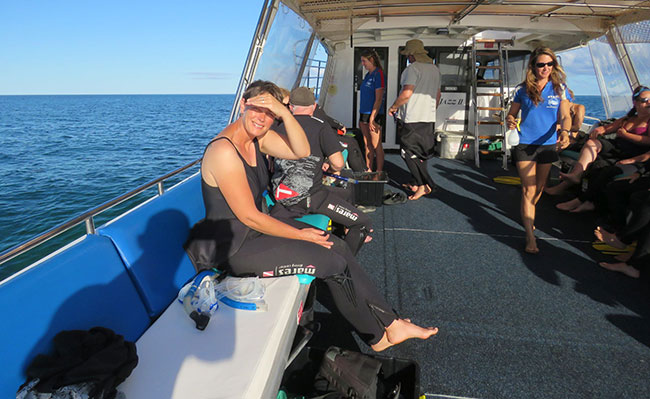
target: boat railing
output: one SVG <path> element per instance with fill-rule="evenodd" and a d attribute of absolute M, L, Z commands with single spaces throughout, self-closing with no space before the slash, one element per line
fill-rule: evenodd
<path fill-rule="evenodd" d="M 58 235 L 63 233 L 82 223 L 85 223 L 87 234 L 96 234 L 94 218 L 99 214 L 132 198 L 150 188 L 157 185 L 157 195 L 160 196 L 165 192 L 164 182 L 169 179 L 187 170 L 200 162 L 200 158 L 134 189 L 85 212 L 54 227 L 47 231 L 11 248 L 0 253 L 0 265 L 14 258 L 23 254 Z"/>

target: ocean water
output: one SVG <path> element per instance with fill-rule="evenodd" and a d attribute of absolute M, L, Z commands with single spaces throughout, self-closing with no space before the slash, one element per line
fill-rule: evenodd
<path fill-rule="evenodd" d="M 227 124 L 234 95 L 90 95 L 86 96 L 0 96 L 0 251 L 6 250 L 83 212 L 199 158 L 207 142 Z M 0 267 L 0 279 L 61 245 L 61 241 L 84 233 L 83 225 L 66 236 L 49 241 L 31 255 L 11 261 Z M 129 204 L 125 204 L 101 215 L 95 222 L 97 226 L 117 214 Z M 143 196 L 134 200 L 143 200 Z"/>
<path fill-rule="evenodd" d="M 607 119 L 607 117 L 603 104 L 602 100 L 600 96 L 585 96 L 575 95 L 575 102 L 579 104 L 583 104 L 586 109 L 586 115 L 603 120 Z M 588 120 L 585 122 L 594 122 Z"/>
<path fill-rule="evenodd" d="M 83 212 L 199 158 L 207 142 L 226 125 L 235 95 L 89 95 L 85 96 L 0 96 L 0 252 L 13 247 Z M 85 228 L 81 226 L 67 234 L 47 242 L 31 253 L 0 266 L 0 280 L 56 248 L 69 239 L 83 234 Z M 604 119 L 605 115 L 599 96 L 576 96 L 576 102 L 586 105 L 588 115 Z M 106 212 L 95 219 L 97 227 L 134 203 L 146 199 L 144 194 L 130 202 Z M 145 194 L 153 195 L 154 189 Z"/>

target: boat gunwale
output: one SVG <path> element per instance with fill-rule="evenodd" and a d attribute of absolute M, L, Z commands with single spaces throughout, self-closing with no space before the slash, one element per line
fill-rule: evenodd
<path fill-rule="evenodd" d="M 0 253 L 0 265 L 4 264 L 12 259 L 25 253 L 36 247 L 86 221 L 88 234 L 95 234 L 93 218 L 103 212 L 128 200 L 158 184 L 158 194 L 148 199 L 150 200 L 158 197 L 167 191 L 172 189 L 185 181 L 186 179 L 165 190 L 163 184 L 164 181 L 185 171 L 200 162 L 203 158 L 200 158 L 191 162 L 160 177 L 154 179 L 140 186 L 88 210 L 73 218 L 67 220 L 44 232 L 35 236 Z M 138 204 L 105 223 L 108 224 L 134 209 L 143 204 Z M 15 274 L 7 277 L 12 278 Z M 41 258 L 36 262 L 41 262 Z"/>

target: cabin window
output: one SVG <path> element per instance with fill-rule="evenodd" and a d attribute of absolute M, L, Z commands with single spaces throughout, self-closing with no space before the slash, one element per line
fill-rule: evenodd
<path fill-rule="evenodd" d="M 320 91 L 323 84 L 328 57 L 325 47 L 317 40 L 314 40 L 305 68 L 303 75 L 301 78 L 300 86 L 303 86 L 313 88 L 315 96 L 318 99 L 320 95 Z"/>
<path fill-rule="evenodd" d="M 650 21 L 647 20 L 626 25 L 619 28 L 620 33 L 635 70 L 640 84 L 646 86 L 650 85 Z"/>
<path fill-rule="evenodd" d="M 600 38 L 592 40 L 588 43 L 595 71 L 596 76 L 603 99 L 603 103 L 607 118 L 617 118 L 626 114 L 632 107 L 631 93 L 627 77 L 622 66 L 619 62 L 606 37 L 602 35 Z"/>
<path fill-rule="evenodd" d="M 459 48 L 461 49 L 445 50 L 440 50 L 438 57 L 438 66 L 441 73 L 441 85 L 443 91 L 452 91 L 465 92 L 469 81 L 468 76 L 469 48 Z"/>
<path fill-rule="evenodd" d="M 529 51 L 513 50 L 508 50 L 507 55 L 507 81 L 504 81 L 504 87 L 511 87 L 515 86 L 523 81 L 529 56 Z M 478 79 L 490 80 L 499 79 L 499 71 L 495 69 L 480 69 Z M 480 61 L 481 65 L 488 66 L 496 66 L 499 64 L 498 55 L 490 56 L 481 56 Z M 499 87 L 499 83 L 495 82 L 490 82 L 486 83 L 478 83 L 478 87 Z M 506 61 L 504 58 L 504 64 Z"/>
<path fill-rule="evenodd" d="M 279 86 L 291 90 L 296 82 L 312 31 L 308 23 L 285 5 L 280 4 L 268 36 L 265 46 L 255 74 L 254 80 L 260 79 L 274 82 Z"/>

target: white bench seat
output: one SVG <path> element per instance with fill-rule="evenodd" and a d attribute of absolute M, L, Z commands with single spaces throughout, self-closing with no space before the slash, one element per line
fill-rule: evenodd
<path fill-rule="evenodd" d="M 221 303 L 219 308 L 204 331 L 197 330 L 179 302 L 175 300 L 159 318 L 136 342 L 139 362 L 131 375 L 118 389 L 130 399 L 163 398 L 183 399 L 220 398 L 275 398 L 282 378 L 309 285 L 300 283 L 296 276 L 263 279 L 266 289 L 265 300 L 268 305 L 268 312 L 256 312 L 234 309 Z"/>

